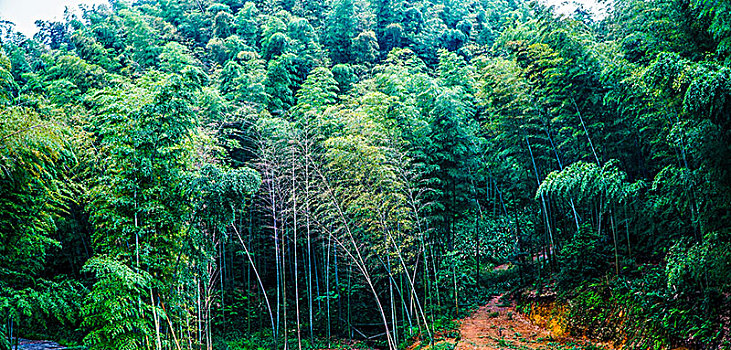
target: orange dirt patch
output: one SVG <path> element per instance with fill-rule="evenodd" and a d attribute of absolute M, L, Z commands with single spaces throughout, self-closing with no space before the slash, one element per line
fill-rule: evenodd
<path fill-rule="evenodd" d="M 501 295 L 493 298 L 488 304 L 479 308 L 470 316 L 460 321 L 460 330 L 461 340 L 449 339 L 435 344 L 435 348 L 450 348 L 448 347 L 439 347 L 440 343 L 447 343 L 456 344 L 455 350 L 505 350 L 509 349 L 528 350 L 572 349 L 576 345 L 580 344 L 585 346 L 591 344 L 585 340 L 579 340 L 566 337 L 559 337 L 547 329 L 537 326 L 522 314 L 516 311 L 512 303 L 502 304 Z M 612 347 L 605 344 L 593 344 L 605 349 L 612 349 Z M 429 347 L 419 347 L 418 343 L 408 349 L 429 349 Z"/>
<path fill-rule="evenodd" d="M 463 320 L 460 328 L 461 338 L 455 349 L 460 350 L 485 349 L 505 349 L 509 348 L 518 349 L 545 349 L 547 344 L 552 338 L 552 333 L 533 324 L 525 317 L 514 309 L 514 305 L 501 305 L 500 296 L 496 296 L 486 305 L 481 307 L 469 317 Z"/>

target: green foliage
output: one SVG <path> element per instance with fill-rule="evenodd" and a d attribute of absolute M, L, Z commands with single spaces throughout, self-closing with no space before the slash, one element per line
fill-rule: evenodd
<path fill-rule="evenodd" d="M 353 0 L 338 0 L 332 5 L 332 9 L 328 16 L 326 35 L 323 41 L 324 45 L 330 50 L 330 56 L 335 63 L 344 63 L 349 61 L 351 55 L 351 51 L 352 40 L 356 32 L 356 14 Z"/>
<path fill-rule="evenodd" d="M 5 52 L 0 51 L 0 103 L 5 104 L 12 101 L 13 97 L 13 93 L 16 88 L 17 90 L 17 85 L 11 73 L 12 66 L 10 61 L 4 53 Z"/>
<path fill-rule="evenodd" d="M 301 77 L 298 74 L 299 63 L 296 56 L 292 54 L 283 54 L 275 60 L 270 60 L 266 74 L 266 92 L 269 97 L 268 109 L 276 113 L 282 113 L 296 104 L 295 91 L 299 86 Z"/>
<path fill-rule="evenodd" d="M 357 63 L 365 64 L 374 63 L 378 57 L 379 51 L 378 42 L 375 33 L 372 31 L 365 31 L 358 34 L 352 41 L 353 60 Z"/>
<path fill-rule="evenodd" d="M 143 301 L 150 288 L 152 276 L 143 271 L 136 271 L 116 259 L 105 256 L 98 256 L 89 260 L 83 269 L 96 275 L 96 281 L 84 304 L 82 311 L 84 318 L 83 326 L 91 330 L 84 339 L 85 344 L 92 349 L 136 349 L 144 347 L 153 331 L 153 323 L 151 317 L 151 307 Z"/>
<path fill-rule="evenodd" d="M 597 234 L 590 227 L 582 226 L 580 230 L 576 232 L 571 240 L 564 245 L 559 255 L 559 260 L 561 264 L 561 269 L 556 276 L 557 283 L 562 290 L 570 290 L 575 287 L 597 280 L 605 275 L 609 269 L 608 261 L 611 254 L 606 244 L 603 244 L 602 237 Z"/>
<path fill-rule="evenodd" d="M 71 130 L 28 109 L 13 107 L 1 111 L 0 134 L 0 196 L 0 238 L 3 243 L 0 247 L 0 274 L 5 275 L 1 280 L 16 287 L 28 286 L 26 279 L 40 272 L 44 264 L 49 249 L 59 246 L 59 242 L 53 238 L 56 227 L 56 220 L 69 204 L 70 186 L 65 183 L 70 176 L 69 170 L 75 166 L 76 159 L 67 138 Z"/>
<path fill-rule="evenodd" d="M 306 110 L 313 109 L 318 112 L 322 112 L 326 108 L 336 102 L 338 89 L 338 82 L 334 79 L 333 74 L 329 69 L 323 67 L 319 67 L 312 70 L 303 84 L 297 94 L 298 109 Z"/>
<path fill-rule="evenodd" d="M 571 303 L 572 332 L 625 340 L 630 349 L 682 344 L 689 347 L 723 347 L 730 336 L 727 311 L 731 258 L 728 253 L 731 218 L 731 141 L 728 1 L 636 0 L 614 2 L 603 19 L 582 12 L 560 17 L 545 5 L 506 0 L 401 2 L 388 0 L 176 1 L 111 2 L 67 12 L 63 21 L 39 21 L 40 34 L 28 39 L 6 22 L 0 32 L 0 318 L 13 321 L 24 336 L 39 324 L 62 337 L 80 328 L 92 348 L 223 348 L 332 347 L 327 341 L 340 337 L 365 337 L 390 331 L 374 344 L 395 347 L 419 334 L 426 339 L 443 323 L 487 295 L 526 288 L 555 289 Z"/>
<path fill-rule="evenodd" d="M 195 214 L 205 220 L 207 225 L 214 227 L 221 231 L 225 231 L 227 226 L 231 224 L 235 218 L 236 210 L 243 207 L 246 198 L 257 191 L 261 183 L 260 174 L 249 168 L 231 169 L 222 168 L 212 164 L 206 164 L 200 170 L 195 179 L 192 186 L 193 196 L 198 202 L 195 207 L 200 208 Z"/>
<path fill-rule="evenodd" d="M 574 163 L 560 172 L 553 172 L 549 174 L 539 188 L 536 197 L 543 195 L 554 198 L 573 199 L 579 203 L 592 199 L 598 198 L 613 203 L 621 203 L 631 196 L 632 192 L 636 191 L 644 184 L 640 183 L 632 184 L 626 183 L 626 174 L 618 169 L 616 161 L 610 161 L 600 168 L 595 164 L 580 162 Z"/>
<path fill-rule="evenodd" d="M 94 238 L 98 248 L 105 252 L 117 254 L 123 253 L 132 254 L 128 245 L 135 236 L 145 237 L 147 233 L 155 232 L 151 246 L 163 250 L 165 245 L 174 244 L 180 225 L 173 218 L 185 217 L 186 206 L 179 189 L 186 152 L 182 144 L 188 137 L 194 122 L 189 103 L 191 95 L 183 80 L 178 76 L 148 75 L 136 86 L 128 86 L 126 90 L 108 89 L 97 96 L 100 112 L 96 119 L 95 134 L 99 136 L 101 150 L 109 155 L 104 173 L 91 191 L 93 200 L 89 209 L 92 214 L 92 222 L 99 228 Z M 156 214 L 145 219 L 152 211 Z"/>

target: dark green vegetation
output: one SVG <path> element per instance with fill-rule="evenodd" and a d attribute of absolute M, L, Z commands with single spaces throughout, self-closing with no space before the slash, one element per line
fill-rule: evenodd
<path fill-rule="evenodd" d="M 602 21 L 580 11 L 569 18 L 557 18 L 550 9 L 516 0 L 331 1 L 113 0 L 109 5 L 87 8 L 61 22 L 39 22 L 40 32 L 32 40 L 14 32 L 11 23 L 3 23 L 0 78 L 0 349 L 8 349 L 8 336 L 51 337 L 84 344 L 91 349 L 208 349 L 325 347 L 336 339 L 371 339 L 367 344 L 384 348 L 402 347 L 419 337 L 427 340 L 464 309 L 487 300 L 491 291 L 524 288 L 555 290 L 573 306 L 571 321 L 594 336 L 630 340 L 625 346 L 646 349 L 677 345 L 705 349 L 729 347 L 731 306 L 731 17 L 727 0 L 620 0 Z M 518 268 L 491 272 L 494 266 L 508 262 Z"/>

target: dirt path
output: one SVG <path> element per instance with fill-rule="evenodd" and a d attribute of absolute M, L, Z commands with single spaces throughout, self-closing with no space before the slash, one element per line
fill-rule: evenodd
<path fill-rule="evenodd" d="M 533 324 L 528 318 L 516 311 L 514 305 L 509 302 L 504 305 L 501 296 L 493 297 L 488 304 L 479 308 L 470 316 L 460 321 L 460 340 L 446 339 L 435 344 L 435 348 L 443 348 L 441 343 L 447 343 L 455 345 L 454 350 L 567 350 L 590 349 L 612 349 L 604 344 L 592 344 L 586 341 L 566 338 L 557 338 L 549 331 Z M 414 345 L 413 349 L 418 348 L 418 344 Z"/>
<path fill-rule="evenodd" d="M 461 338 L 455 349 L 461 350 L 484 349 L 488 350 L 509 349 L 552 349 L 555 342 L 550 332 L 533 324 L 524 316 L 515 310 L 512 305 L 502 305 L 500 296 L 496 296 L 486 305 L 481 307 L 470 316 L 463 320 L 460 328 Z"/>

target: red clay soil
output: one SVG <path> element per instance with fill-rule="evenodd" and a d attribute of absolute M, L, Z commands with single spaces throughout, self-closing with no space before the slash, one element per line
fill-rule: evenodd
<path fill-rule="evenodd" d="M 485 349 L 546 349 L 546 343 L 553 340 L 550 332 L 533 324 L 511 305 L 502 305 L 499 296 L 494 298 L 486 305 L 481 307 L 470 316 L 462 320 L 460 329 L 461 337 L 455 349 L 460 350 Z"/>
<path fill-rule="evenodd" d="M 514 305 L 510 304 L 506 305 L 502 304 L 501 296 L 496 296 L 488 304 L 479 308 L 470 316 L 460 321 L 460 340 L 450 339 L 439 342 L 456 344 L 455 350 L 472 350 L 476 349 L 487 350 L 526 350 L 573 349 L 575 345 L 590 345 L 587 341 L 567 338 L 558 338 L 549 331 L 534 324 L 522 314 L 516 311 Z M 605 343 L 599 348 L 611 349 Z M 417 343 L 411 349 L 419 349 Z M 441 348 L 437 342 L 435 348 Z"/>

